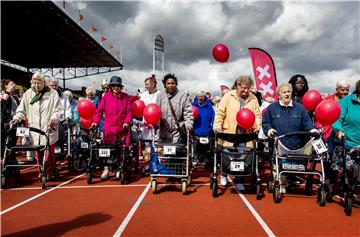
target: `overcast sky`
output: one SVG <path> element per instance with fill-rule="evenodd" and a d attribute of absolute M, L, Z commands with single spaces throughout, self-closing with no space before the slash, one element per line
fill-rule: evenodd
<path fill-rule="evenodd" d="M 96 81 L 96 87 L 100 88 L 101 79 L 109 78 L 113 75 L 121 76 L 129 94 L 133 94 L 136 89 L 143 86 L 143 80 L 152 73 L 153 36 L 159 34 L 163 36 L 165 43 L 165 71 L 173 73 L 178 77 L 180 89 L 188 90 L 193 94 L 199 90 L 211 91 L 214 95 L 219 94 L 221 84 L 231 86 L 238 75 L 246 74 L 254 76 L 248 49 L 252 47 L 262 48 L 272 56 L 275 64 L 278 83 L 286 82 L 296 73 L 304 74 L 308 80 L 310 89 L 316 89 L 324 93 L 334 92 L 336 81 L 343 79 L 350 81 L 353 89 L 356 80 L 360 80 L 360 2 L 308 1 L 262 2 L 248 1 L 244 2 L 230 1 L 215 2 L 207 1 L 198 2 L 168 1 L 139 2 L 103 1 L 86 1 L 82 2 L 67 2 L 69 8 L 80 9 L 85 18 L 81 23 L 87 32 L 91 23 L 99 30 L 96 34 L 104 34 L 107 38 L 106 42 L 118 47 L 121 45 L 124 70 L 83 79 L 71 80 L 67 82 L 67 87 L 77 89 L 83 86 L 90 86 L 92 81 Z M 230 53 L 229 64 L 222 64 L 213 59 L 211 51 L 216 43 L 222 43 L 228 46 Z M 158 87 L 162 89 L 161 78 L 158 78 Z"/>

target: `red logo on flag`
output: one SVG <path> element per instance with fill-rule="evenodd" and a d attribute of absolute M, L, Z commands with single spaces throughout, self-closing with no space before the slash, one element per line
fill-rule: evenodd
<path fill-rule="evenodd" d="M 263 98 L 271 97 L 277 100 L 276 89 L 277 83 L 274 63 L 270 55 L 265 51 L 261 49 L 255 48 L 249 48 L 249 52 L 252 62 L 255 79 L 257 90 L 262 93 Z"/>

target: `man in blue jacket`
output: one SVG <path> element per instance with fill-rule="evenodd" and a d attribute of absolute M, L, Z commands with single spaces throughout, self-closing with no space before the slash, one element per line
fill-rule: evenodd
<path fill-rule="evenodd" d="M 213 131 L 213 125 L 215 113 L 211 103 L 208 99 L 205 91 L 199 91 L 196 96 L 192 105 L 198 108 L 199 113 L 197 118 L 195 119 L 193 128 L 195 136 L 200 137 L 208 137 L 208 138 L 212 135 Z M 205 156 L 210 141 L 208 140 L 207 144 L 203 144 L 207 142 L 200 142 L 198 141 L 195 148 L 197 155 L 204 154 Z M 202 156 L 198 157 L 197 157 L 205 166 L 208 160 Z M 194 162 L 194 166 L 199 161 L 195 159 Z M 202 161 L 198 158 L 202 157 Z"/>
<path fill-rule="evenodd" d="M 279 98 L 279 101 L 272 104 L 265 111 L 262 123 L 264 132 L 269 137 L 273 137 L 276 132 L 278 136 L 297 131 L 302 131 L 319 132 L 315 129 L 311 119 L 308 113 L 301 104 L 292 101 L 291 95 L 292 91 L 292 86 L 289 84 L 283 84 L 278 86 L 276 91 Z M 300 136 L 291 136 L 280 140 L 287 149 L 296 149 L 301 148 L 304 144 Z M 286 181 L 286 177 L 282 176 L 280 184 L 280 193 L 285 193 Z"/>

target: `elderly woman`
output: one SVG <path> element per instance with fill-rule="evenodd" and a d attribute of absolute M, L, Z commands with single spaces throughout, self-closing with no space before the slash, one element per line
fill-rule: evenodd
<path fill-rule="evenodd" d="M 259 131 L 261 123 L 260 116 L 260 108 L 258 102 L 257 97 L 249 92 L 253 84 L 253 80 L 248 76 L 244 75 L 237 78 L 235 82 L 236 88 L 226 93 L 223 97 L 219 104 L 215 115 L 214 128 L 217 132 L 235 134 L 245 134 L 257 131 Z M 246 130 L 238 126 L 237 122 L 236 117 L 238 111 L 244 108 L 250 109 L 254 113 L 255 117 L 255 122 L 253 126 L 250 130 Z M 227 186 L 227 176 L 220 176 L 220 182 L 222 186 Z M 236 144 L 225 142 L 221 145 L 226 146 L 232 146 Z M 253 147 L 253 145 L 250 141 L 246 146 Z M 237 144 L 243 146 L 246 144 Z"/>
<path fill-rule="evenodd" d="M 50 126 L 54 128 L 49 135 L 49 141 L 50 145 L 49 150 L 46 155 L 45 171 L 48 179 L 51 177 L 51 172 L 56 168 L 56 164 L 54 150 L 54 145 L 58 139 L 58 125 L 62 112 L 61 103 L 58 94 L 55 90 L 51 90 L 47 87 L 45 85 L 44 75 L 38 72 L 32 76 L 31 83 L 32 87 L 25 92 L 13 118 L 10 124 L 15 124 L 27 119 L 30 127 L 33 127 L 41 130 L 47 132 Z M 46 139 L 37 133 L 31 132 L 30 137 L 31 142 L 35 145 L 45 145 Z M 38 164 L 42 164 L 42 160 L 43 156 L 42 152 L 37 152 L 37 158 Z"/>
<path fill-rule="evenodd" d="M 98 126 L 103 115 L 104 117 L 104 144 L 114 144 L 121 141 L 125 134 L 126 129 L 128 129 L 132 118 L 132 110 L 129 96 L 121 91 L 123 87 L 121 78 L 117 76 L 113 76 L 110 80 L 109 85 L 111 92 L 105 93 L 94 116 L 94 121 L 93 126 Z M 109 175 L 109 167 L 105 166 L 102 174 L 100 179 L 107 179 Z M 129 147 L 130 143 L 130 137 L 126 134 L 126 147 Z M 117 172 L 115 177 L 119 177 L 119 172 Z"/>

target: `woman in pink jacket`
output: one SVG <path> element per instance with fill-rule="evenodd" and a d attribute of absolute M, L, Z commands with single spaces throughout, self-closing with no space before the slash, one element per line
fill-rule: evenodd
<path fill-rule="evenodd" d="M 121 78 L 116 76 L 112 76 L 110 80 L 109 86 L 111 89 L 111 91 L 106 93 L 102 98 L 96 112 L 94 116 L 94 126 L 97 126 L 100 122 L 102 116 L 104 116 L 104 144 L 113 144 L 117 141 L 120 141 L 123 137 L 125 131 L 129 129 L 129 124 L 132 118 L 132 110 L 130 101 L 130 97 L 125 93 L 121 92 L 123 87 Z M 106 165 L 100 179 L 107 179 L 109 174 L 109 170 Z M 126 147 L 130 146 L 130 137 L 128 134 L 126 137 Z"/>

